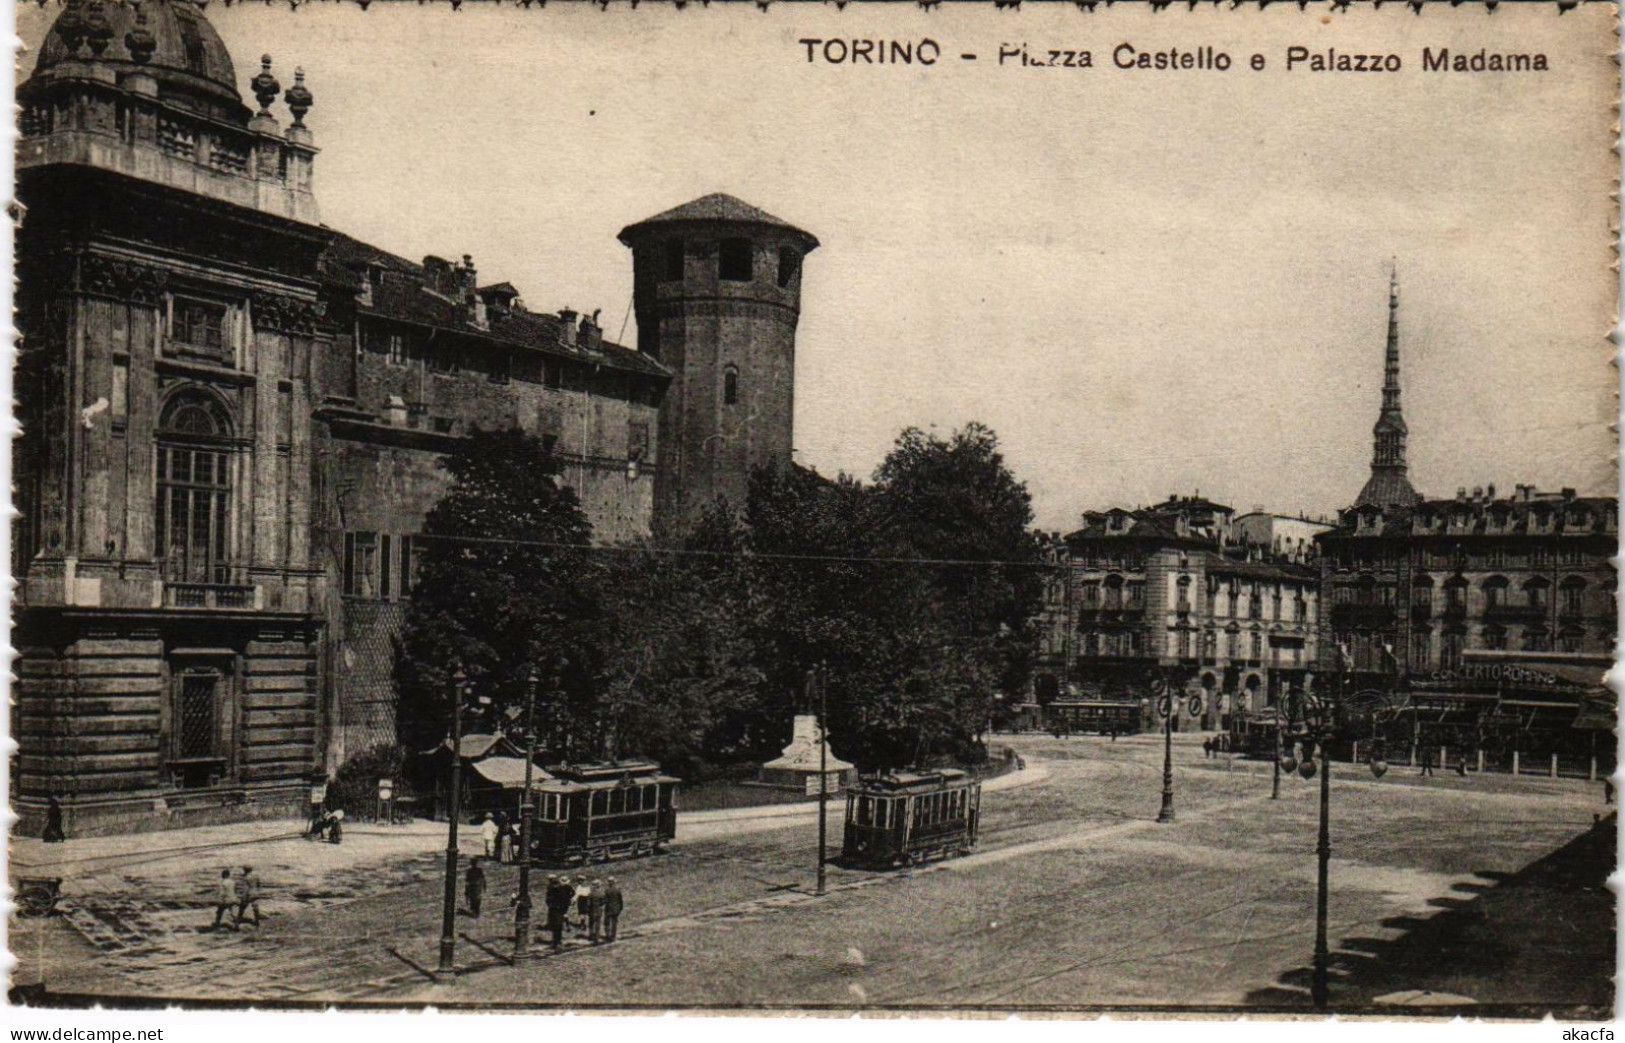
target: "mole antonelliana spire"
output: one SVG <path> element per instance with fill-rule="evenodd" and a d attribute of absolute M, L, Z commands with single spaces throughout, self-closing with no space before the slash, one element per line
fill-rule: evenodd
<path fill-rule="evenodd" d="M 1406 445 L 1408 429 L 1402 414 L 1399 374 L 1398 295 L 1396 267 L 1390 279 L 1389 311 L 1385 355 L 1385 371 L 1380 414 L 1373 429 L 1374 447 L 1370 477 L 1355 502 L 1355 506 L 1410 507 L 1421 500 L 1407 476 Z"/>

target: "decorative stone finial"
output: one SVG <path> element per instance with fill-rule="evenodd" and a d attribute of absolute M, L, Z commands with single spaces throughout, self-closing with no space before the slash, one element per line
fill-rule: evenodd
<path fill-rule="evenodd" d="M 296 68 L 294 86 L 288 89 L 285 94 L 285 100 L 294 117 L 293 127 L 304 127 L 303 119 L 305 115 L 313 105 L 313 95 L 304 84 L 304 73 L 302 68 Z"/>
<path fill-rule="evenodd" d="M 85 19 L 82 9 L 83 5 L 82 0 L 69 0 L 65 10 L 56 20 L 54 28 L 71 57 L 77 57 L 80 45 L 85 37 Z"/>
<path fill-rule="evenodd" d="M 97 0 L 89 4 L 84 20 L 85 37 L 93 56 L 99 58 L 104 52 L 114 36 L 114 32 L 105 12 L 103 3 Z"/>
<path fill-rule="evenodd" d="M 138 2 L 133 5 L 135 9 L 135 24 L 125 36 L 125 44 L 133 61 L 139 65 L 145 65 L 151 58 L 156 48 L 156 39 L 147 26 L 147 18 L 143 6 Z"/>
<path fill-rule="evenodd" d="M 261 58 L 262 66 L 261 70 L 250 82 L 250 87 L 260 106 L 260 115 L 268 115 L 270 106 L 282 92 L 280 83 L 272 73 L 272 58 L 268 53 Z"/>

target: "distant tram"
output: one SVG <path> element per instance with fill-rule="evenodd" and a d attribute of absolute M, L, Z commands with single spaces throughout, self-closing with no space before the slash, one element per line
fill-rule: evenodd
<path fill-rule="evenodd" d="M 934 771 L 904 772 L 863 778 L 848 791 L 842 862 L 850 866 L 886 869 L 969 852 L 977 838 L 981 782 L 955 768 Z"/>
<path fill-rule="evenodd" d="M 675 836 L 676 794 L 681 780 L 661 773 L 659 766 L 648 761 L 550 767 L 553 778 L 533 785 L 535 809 L 532 831 L 532 857 L 543 864 L 575 864 L 652 854 Z"/>
<path fill-rule="evenodd" d="M 1142 710 L 1138 702 L 1118 701 L 1056 701 L 1044 706 L 1045 725 L 1048 730 L 1075 733 L 1088 733 L 1130 735 L 1140 732 Z"/>

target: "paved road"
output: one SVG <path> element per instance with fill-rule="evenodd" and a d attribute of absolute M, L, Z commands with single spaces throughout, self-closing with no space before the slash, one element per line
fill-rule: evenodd
<path fill-rule="evenodd" d="M 1018 739 L 1035 781 L 986 796 L 982 842 L 974 855 L 907 873 L 831 872 L 831 895 L 810 896 L 817 831 L 805 815 L 689 830 L 668 856 L 613 867 L 629 898 L 623 939 L 612 946 L 582 946 L 510 967 L 506 900 L 514 871 L 495 870 L 486 918 L 460 918 L 459 983 L 449 987 L 430 980 L 439 931 L 440 863 L 431 848 L 330 871 L 258 861 L 275 892 L 265 927 L 218 935 L 198 930 L 211 916 L 198 897 L 209 868 L 143 876 L 143 865 L 104 870 L 44 932 L 14 934 L 23 983 L 42 962 L 55 990 L 223 999 L 514 1003 L 564 1005 L 1076 1008 L 1100 1005 L 1305 1006 L 1313 934 L 1315 785 L 1291 778 L 1272 802 L 1265 766 L 1207 760 L 1187 737 L 1176 747 L 1178 820 L 1158 825 L 1161 749 L 1155 738 Z M 1441 776 L 1422 781 L 1399 768 L 1380 783 L 1341 765 L 1334 786 L 1331 920 L 1339 1001 L 1354 1007 L 1390 1002 L 1520 1004 L 1576 1009 L 1612 1001 L 1611 897 L 1570 881 L 1564 894 L 1560 931 L 1533 931 L 1510 921 L 1530 900 L 1489 902 L 1535 864 L 1590 831 L 1601 788 L 1568 781 Z M 1424 973 L 1428 960 L 1384 960 L 1441 915 L 1466 912 L 1477 952 L 1494 938 L 1497 956 L 1444 980 Z M 1378 972 L 1388 963 L 1409 968 L 1405 981 Z"/>

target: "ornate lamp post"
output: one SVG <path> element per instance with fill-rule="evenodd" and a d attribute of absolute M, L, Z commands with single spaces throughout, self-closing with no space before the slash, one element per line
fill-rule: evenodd
<path fill-rule="evenodd" d="M 1158 706 L 1164 713 L 1164 757 L 1161 806 L 1157 820 L 1158 823 L 1172 823 L 1175 819 L 1171 750 L 1172 720 L 1178 708 L 1176 699 L 1169 680 L 1160 676 L 1153 678 L 1153 689 L 1159 698 Z"/>
<path fill-rule="evenodd" d="M 450 770 L 448 832 L 441 932 L 437 976 L 446 981 L 454 980 L 456 893 L 456 881 L 458 861 L 458 822 L 461 813 L 460 798 L 460 782 L 462 694 L 468 682 L 466 673 L 459 667 L 450 680 L 452 710 L 451 717 L 451 766 Z"/>
<path fill-rule="evenodd" d="M 819 794 L 819 842 L 816 887 L 816 895 L 826 895 L 828 774 L 827 773 L 827 666 L 821 662 L 813 671 L 814 682 L 818 688 L 819 701 L 818 734 L 820 749 Z"/>
<path fill-rule="evenodd" d="M 514 950 L 514 960 L 519 961 L 529 958 L 532 938 L 530 883 L 532 825 L 534 813 L 532 789 L 536 739 L 536 697 L 539 680 L 534 661 L 527 676 L 526 693 L 527 700 L 525 769 L 521 808 L 519 883 Z"/>

